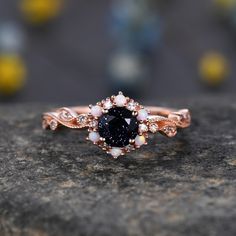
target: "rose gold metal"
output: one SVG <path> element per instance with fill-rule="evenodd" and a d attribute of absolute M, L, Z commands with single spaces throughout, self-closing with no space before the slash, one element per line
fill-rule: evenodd
<path fill-rule="evenodd" d="M 159 107 L 151 106 L 147 106 L 146 109 L 150 112 L 148 117 L 148 121 L 151 123 L 157 123 L 157 124 L 160 129 L 166 125 L 170 125 L 175 126 L 178 128 L 185 128 L 189 126 L 191 121 L 190 113 L 189 113 L 188 109 L 183 109 L 179 110 L 168 108 Z M 44 113 L 43 118 L 44 122 L 48 123 L 49 124 L 52 119 L 54 119 L 61 125 L 65 126 L 69 128 L 81 128 L 88 127 L 90 123 L 82 123 L 78 122 L 78 116 L 83 116 L 87 118 L 89 117 L 90 109 L 89 107 L 83 106 L 76 106 L 78 107 L 61 108 L 51 112 Z M 70 118 L 62 117 L 62 112 L 67 112 Z M 48 127 L 43 127 L 46 128 Z"/>
<path fill-rule="evenodd" d="M 132 114 L 136 116 L 138 115 L 139 110 L 144 109 L 148 111 L 148 116 L 146 120 L 139 121 L 139 124 L 145 124 L 149 129 L 139 132 L 139 135 L 144 137 L 147 141 L 148 137 L 148 133 L 154 133 L 159 132 L 164 135 L 168 137 L 172 137 L 176 135 L 178 128 L 185 128 L 189 126 L 191 122 L 191 118 L 190 113 L 188 109 L 182 109 L 180 110 L 162 107 L 153 106 L 143 107 L 139 103 L 135 102 L 135 107 L 132 111 Z M 97 132 L 98 128 L 98 117 L 95 117 L 90 113 L 92 105 L 88 106 L 64 107 L 55 110 L 51 112 L 43 113 L 43 128 L 46 129 L 56 130 L 61 126 L 63 126 L 74 129 L 87 128 L 89 132 Z M 115 97 L 114 95 L 97 103 L 98 106 L 100 106 L 103 114 L 107 113 L 106 103 L 109 99 L 113 107 L 117 106 L 114 101 Z M 121 154 L 119 155 L 123 155 L 126 153 L 139 148 L 139 146 L 135 144 L 135 140 L 130 140 L 130 144 L 126 147 L 120 148 Z M 110 153 L 113 148 L 107 145 L 104 138 L 100 137 L 98 141 L 94 143 L 99 146 L 104 150 L 109 153 Z M 124 105 L 128 110 L 128 104 L 135 101 L 126 96 L 126 102 Z M 120 91 L 118 95 L 123 95 Z M 145 145 L 147 143 L 145 140 Z"/>

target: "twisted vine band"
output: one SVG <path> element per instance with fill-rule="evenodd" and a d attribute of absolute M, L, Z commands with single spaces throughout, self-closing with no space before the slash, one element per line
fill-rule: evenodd
<path fill-rule="evenodd" d="M 125 97 L 121 91 L 119 94 L 105 99 L 99 102 L 95 105 L 91 105 L 88 107 L 84 107 L 80 106 L 67 108 L 67 107 L 60 108 L 43 114 L 43 120 L 42 124 L 44 129 L 56 130 L 60 127 L 63 126 L 74 129 L 88 128 L 89 133 L 87 139 L 100 147 L 115 158 L 116 158 L 138 148 L 147 143 L 149 133 L 156 133 L 158 132 L 169 137 L 175 136 L 178 128 L 185 128 L 189 126 L 191 122 L 191 117 L 188 109 L 184 109 L 178 110 L 160 107 L 144 107 L 128 97 Z"/>

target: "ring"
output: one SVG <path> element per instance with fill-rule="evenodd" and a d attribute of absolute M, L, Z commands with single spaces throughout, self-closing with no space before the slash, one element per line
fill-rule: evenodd
<path fill-rule="evenodd" d="M 148 107 L 144 107 L 132 99 L 124 96 L 120 91 L 118 95 L 109 97 L 99 102 L 95 105 L 91 105 L 87 107 L 80 106 L 76 107 L 65 107 L 57 109 L 51 112 L 44 113 L 42 125 L 44 129 L 48 129 L 55 130 L 62 126 L 74 129 L 88 128 L 89 133 L 87 139 L 100 147 L 115 158 L 122 155 L 139 148 L 143 145 L 147 143 L 149 133 L 156 133 L 158 132 L 169 137 L 175 136 L 177 132 L 177 128 L 185 128 L 189 126 L 191 122 L 191 117 L 188 109 L 183 109 L 179 110 L 152 106 Z"/>

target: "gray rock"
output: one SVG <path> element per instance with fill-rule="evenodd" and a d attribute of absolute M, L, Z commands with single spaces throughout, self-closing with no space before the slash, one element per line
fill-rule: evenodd
<path fill-rule="evenodd" d="M 202 98 L 201 100 L 188 102 L 175 102 L 179 107 L 190 106 L 193 117 L 192 127 L 179 132 L 175 138 L 171 139 L 158 135 L 149 140 L 149 145 L 143 148 L 117 160 L 113 160 L 97 147 L 85 141 L 86 131 L 80 131 L 63 129 L 57 132 L 43 131 L 40 124 L 41 112 L 48 110 L 48 106 L 30 105 L 1 106 L 0 111 L 0 236 L 17 235 L 37 236 L 112 235 L 156 235 L 160 236 L 173 235 L 177 236 L 181 235 L 232 236 L 236 235 L 236 133 L 235 129 L 236 119 L 236 104 L 235 99 L 209 98 Z"/>

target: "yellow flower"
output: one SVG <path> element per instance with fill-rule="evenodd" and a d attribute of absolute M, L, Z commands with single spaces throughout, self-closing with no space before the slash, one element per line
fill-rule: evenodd
<path fill-rule="evenodd" d="M 25 82 L 26 74 L 26 68 L 23 61 L 22 60 L 19 56 L 15 55 L 0 55 L 0 93 L 5 95 L 9 95 L 13 94 L 18 91 L 22 88 Z"/>
<path fill-rule="evenodd" d="M 60 0 L 21 0 L 20 4 L 20 8 L 24 16 L 27 21 L 33 24 L 42 24 L 46 23 L 54 18 L 59 15 L 62 5 L 62 1 Z"/>
<path fill-rule="evenodd" d="M 206 82 L 210 85 L 217 85 L 224 81 L 227 76 L 228 76 L 229 72 L 229 66 L 227 61 L 225 57 L 222 55 L 218 53 L 214 52 L 209 52 L 211 53 L 208 53 L 201 59 L 199 67 L 200 74 L 205 82 Z"/>
<path fill-rule="evenodd" d="M 229 10 L 233 8 L 235 5 L 236 7 L 236 0 L 215 0 L 215 2 L 216 6 L 223 10 Z"/>

